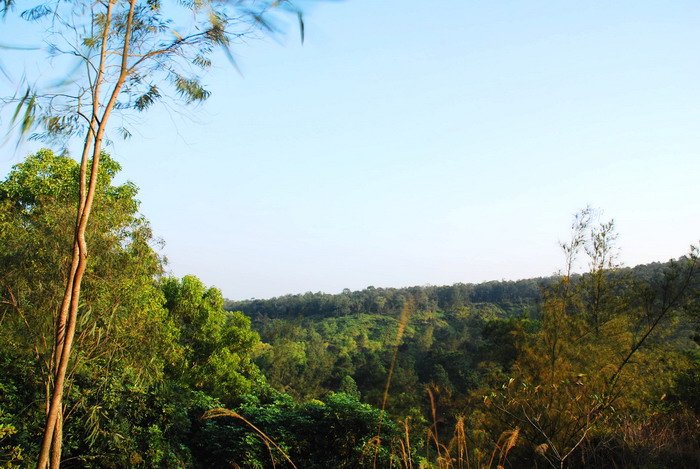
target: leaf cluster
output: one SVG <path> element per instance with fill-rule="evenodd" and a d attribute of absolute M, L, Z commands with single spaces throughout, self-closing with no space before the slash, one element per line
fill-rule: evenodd
<path fill-rule="evenodd" d="M 143 112 L 162 100 L 165 105 L 178 101 L 187 104 L 200 103 L 211 95 L 202 83 L 202 72 L 211 67 L 214 53 L 221 48 L 235 67 L 231 48 L 239 41 L 263 32 L 273 34 L 277 32 L 275 25 L 278 17 L 291 13 L 301 18 L 301 13 L 290 2 L 267 0 L 172 2 L 125 0 L 92 3 L 79 0 L 62 2 L 44 2 L 19 13 L 23 20 L 43 25 L 45 49 L 58 69 L 64 66 L 70 71 L 47 84 L 30 81 L 26 76 L 16 89 L 22 90 L 15 95 L 3 97 L 5 103 L 16 108 L 10 124 L 19 136 L 54 144 L 62 144 L 71 138 L 97 132 L 97 127 L 106 125 L 112 110 L 120 112 L 127 121 L 132 120 L 128 111 Z M 4 15 L 11 11 L 13 1 L 6 0 L 0 10 Z M 118 130 L 126 138 L 132 132 L 122 125 Z"/>

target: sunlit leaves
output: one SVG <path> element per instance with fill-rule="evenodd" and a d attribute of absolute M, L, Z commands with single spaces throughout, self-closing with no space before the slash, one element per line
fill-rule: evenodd
<path fill-rule="evenodd" d="M 79 358 L 73 362 L 74 384 L 71 389 L 82 389 L 81 397 L 73 406 L 66 434 L 80 441 L 86 441 L 85 433 L 105 424 L 103 385 L 109 380 L 119 383 L 128 382 L 130 387 L 161 380 L 165 361 L 172 361 L 177 354 L 176 329 L 163 308 L 163 297 L 154 280 L 162 271 L 161 258 L 150 248 L 153 241 L 148 223 L 137 213 L 136 188 L 133 184 L 111 185 L 120 166 L 103 153 L 97 192 L 100 204 L 95 207 L 92 224 L 88 233 L 91 260 L 84 283 L 76 339 Z M 6 366 L 0 373 L 11 381 L 22 375 L 35 375 L 39 383 L 50 359 L 56 297 L 62 294 L 60 278 L 64 273 L 55 265 L 65 265 L 69 252 L 64 248 L 72 236 L 72 225 L 76 207 L 78 163 L 69 157 L 54 155 L 50 150 L 42 150 L 13 168 L 5 181 L 0 181 L 0 313 L 5 319 L 0 328 L 0 350 L 15 359 L 32 358 L 33 363 L 25 365 L 20 374 L 8 375 Z M 32 403 L 23 408 L 20 421 L 31 435 L 37 422 L 31 420 L 34 410 L 43 415 L 39 405 Z M 100 415 L 82 416 L 88 399 Z M 6 302 L 17 298 L 18 310 L 6 310 Z M 86 428 L 70 427 L 86 423 Z"/>
<path fill-rule="evenodd" d="M 151 9 L 151 10 L 156 11 L 160 10 L 161 6 L 160 0 L 147 0 L 147 3 Z"/>
<path fill-rule="evenodd" d="M 68 136 L 72 135 L 78 127 L 78 123 L 79 117 L 74 114 L 67 115 L 51 116 L 46 117 L 44 125 L 49 135 L 55 136 L 59 136 L 63 135 Z"/>
<path fill-rule="evenodd" d="M 82 40 L 83 45 L 89 49 L 93 49 L 98 46 L 100 42 L 98 37 L 93 36 L 90 36 L 83 38 L 83 42 Z"/>
<path fill-rule="evenodd" d="M 175 88 L 180 96 L 182 98 L 189 104 L 198 101 L 204 101 L 210 96 L 210 92 L 204 89 L 197 79 L 189 79 L 181 76 L 177 76 L 174 81 Z"/>
<path fill-rule="evenodd" d="M 0 182 L 0 199 L 11 199 L 16 203 L 27 208 L 32 207 L 41 197 L 67 197 L 70 192 L 76 190 L 76 164 L 72 159 L 65 157 L 56 157 L 50 150 L 41 150 L 34 155 L 29 156 L 24 162 L 14 167 L 4 182 Z"/>
<path fill-rule="evenodd" d="M 210 67 L 212 63 L 211 60 L 201 55 L 197 55 L 193 60 L 193 63 L 201 68 L 206 68 Z"/>
<path fill-rule="evenodd" d="M 230 40 L 227 34 L 227 30 L 228 22 L 224 16 L 214 11 L 211 11 L 209 17 L 209 27 L 204 34 L 211 43 L 226 46 L 229 44 Z"/>
<path fill-rule="evenodd" d="M 173 370 L 174 374 L 186 381 L 195 388 L 202 389 L 226 402 L 234 402 L 241 393 L 249 390 L 253 380 L 260 377 L 257 367 L 252 363 L 252 351 L 260 342 L 259 336 L 250 329 L 250 320 L 241 313 L 226 313 L 223 309 L 223 299 L 219 290 L 215 288 L 206 288 L 198 278 L 191 276 L 186 276 L 181 280 L 170 278 L 163 281 L 162 288 L 167 301 L 166 306 L 173 320 L 182 327 L 181 345 L 185 351 L 184 361 L 180 364 L 181 368 Z"/>

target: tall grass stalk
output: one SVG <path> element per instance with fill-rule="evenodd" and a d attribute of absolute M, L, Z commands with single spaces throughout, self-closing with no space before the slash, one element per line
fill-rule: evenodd
<path fill-rule="evenodd" d="M 412 300 L 408 300 L 404 304 L 399 320 L 395 347 L 388 375 L 384 393 L 376 438 L 376 445 L 373 464 L 373 468 L 376 469 L 377 459 L 381 443 L 381 433 L 384 415 L 389 394 L 390 384 L 398 354 L 399 349 L 405 330 L 410 318 L 411 312 L 413 311 L 414 305 Z"/>
<path fill-rule="evenodd" d="M 206 411 L 202 418 L 203 419 L 208 419 L 222 417 L 230 417 L 238 419 L 242 421 L 255 431 L 261 438 L 268 448 L 274 469 L 275 465 L 274 458 L 270 446 L 271 445 L 278 450 L 291 465 L 294 469 L 298 469 L 288 455 L 268 436 L 245 418 L 233 411 L 222 408 L 217 408 Z"/>
<path fill-rule="evenodd" d="M 511 431 L 505 431 L 499 437 L 487 463 L 483 462 L 478 451 L 472 451 L 470 455 L 464 416 L 457 417 L 453 435 L 448 444 L 443 443 L 439 438 L 437 415 L 434 392 L 438 389 L 433 385 L 426 389 L 430 399 L 433 422 L 427 433 L 426 462 L 420 465 L 420 469 L 489 469 L 493 468 L 500 469 L 504 468 L 510 451 L 516 446 L 520 436 L 520 428 L 518 427 Z M 402 469 L 413 469 L 410 450 L 400 456 L 403 463 Z M 401 448 L 410 448 L 408 443 L 410 439 L 408 424 L 406 420 L 404 424 L 406 445 L 402 444 Z M 434 463 L 430 463 L 430 446 L 434 446 L 437 452 L 437 456 Z"/>

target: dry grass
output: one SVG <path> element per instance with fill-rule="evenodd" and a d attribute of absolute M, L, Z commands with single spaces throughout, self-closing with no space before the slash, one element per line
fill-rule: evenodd
<path fill-rule="evenodd" d="M 645 420 L 634 422 L 628 421 L 623 424 L 621 429 L 628 459 L 634 462 L 653 460 L 664 460 L 669 454 L 680 460 L 693 461 L 700 465 L 700 420 L 697 415 L 687 409 L 683 409 L 682 411 L 672 415 L 656 414 L 649 415 Z"/>
<path fill-rule="evenodd" d="M 515 447 L 520 437 L 520 430 L 517 426 L 513 431 L 502 432 L 487 462 L 483 459 L 475 448 L 470 449 L 464 417 L 458 417 L 455 424 L 453 435 L 447 444 L 441 441 L 438 431 L 437 409 L 435 403 L 435 387 L 431 386 L 426 390 L 430 399 L 433 422 L 427 433 L 426 440 L 426 453 L 424 462 L 420 464 L 419 469 L 504 469 L 509 452 Z M 401 422 L 404 430 L 404 434 L 401 440 L 395 445 L 398 449 L 397 457 L 400 469 L 413 469 L 414 467 L 411 455 L 409 418 Z M 431 458 L 430 451 L 432 447 L 437 453 Z"/>

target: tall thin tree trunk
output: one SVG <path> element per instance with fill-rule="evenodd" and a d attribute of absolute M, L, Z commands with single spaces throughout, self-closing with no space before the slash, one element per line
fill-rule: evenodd
<path fill-rule="evenodd" d="M 72 285 L 70 307 L 68 314 L 63 343 L 54 382 L 48 415 L 40 454 L 37 466 L 40 469 L 45 469 L 49 461 L 49 452 L 54 442 L 54 447 L 61 445 L 62 431 L 62 425 L 61 412 L 63 404 L 62 400 L 66 374 L 72 346 L 77 319 L 81 284 L 86 265 L 87 255 L 84 237 L 84 230 L 78 229 L 78 235 L 80 248 L 78 264 L 73 279 L 68 281 L 68 286 Z M 84 226 L 85 215 L 88 211 L 87 205 L 80 224 Z M 59 456 L 58 465 L 52 467 L 60 467 L 60 453 L 56 452 Z"/>
<path fill-rule="evenodd" d="M 130 4 L 121 56 L 120 74 L 102 114 L 102 118 L 98 120 L 98 112 L 100 108 L 99 89 L 102 83 L 113 2 L 109 1 L 107 5 L 107 15 L 102 38 L 102 46 L 98 74 L 93 90 L 92 117 L 81 160 L 80 181 L 80 198 L 77 216 L 71 271 L 68 278 L 60 315 L 57 320 L 56 337 L 56 349 L 54 382 L 41 449 L 37 465 L 37 469 L 45 469 L 50 462 L 52 469 L 58 469 L 60 465 L 63 421 L 62 411 L 65 382 L 77 321 L 82 280 L 87 266 L 87 245 L 85 236 L 98 182 L 100 156 L 107 123 L 129 72 L 128 59 L 136 0 L 130 0 Z M 88 158 L 93 131 L 95 139 L 91 149 L 92 161 L 89 182 L 86 178 Z"/>
<path fill-rule="evenodd" d="M 62 447 L 63 423 L 63 410 L 61 407 L 57 415 L 56 427 L 54 432 L 51 450 L 50 467 L 55 468 L 59 468 L 61 459 Z"/>

